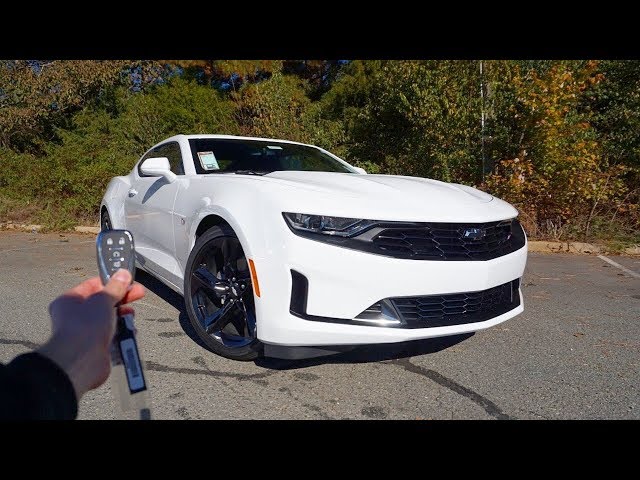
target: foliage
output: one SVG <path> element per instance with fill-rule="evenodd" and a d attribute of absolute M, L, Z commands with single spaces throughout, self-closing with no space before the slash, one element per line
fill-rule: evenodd
<path fill-rule="evenodd" d="M 278 74 L 261 83 L 246 85 L 233 97 L 236 103 L 236 118 L 241 130 L 244 135 L 274 138 L 280 138 L 314 144 L 332 150 L 336 153 L 340 152 L 339 144 L 344 138 L 341 123 L 323 118 L 321 106 L 312 102 L 307 95 L 310 86 L 306 81 L 296 76 Z"/>
<path fill-rule="evenodd" d="M 127 173 L 146 148 L 176 133 L 220 133 L 283 138 L 319 145 L 372 173 L 415 175 L 475 185 L 517 205 L 529 235 L 562 238 L 608 238 L 620 242 L 638 241 L 640 227 L 640 61 L 474 61 L 290 60 L 76 61 L 66 60 L 0 61 L 0 220 L 40 221 L 54 228 L 67 228 L 80 221 L 96 221 L 100 199 L 110 177 Z"/>
<path fill-rule="evenodd" d="M 239 130 L 233 120 L 233 104 L 217 91 L 177 77 L 166 85 L 160 86 L 147 93 L 140 94 L 122 91 L 119 108 L 120 114 L 118 118 L 119 130 L 122 136 L 134 142 L 145 150 L 154 144 L 169 136 L 179 133 L 199 133 L 222 132 L 229 134 L 236 134 Z"/>
<path fill-rule="evenodd" d="M 589 103 L 584 107 L 593 111 L 593 123 L 598 132 L 602 148 L 602 155 L 613 164 L 623 163 L 631 166 L 640 167 L 640 105 L 640 61 L 602 61 L 601 65 L 602 79 L 590 93 Z"/>
<path fill-rule="evenodd" d="M 23 149 L 35 148 L 42 137 L 51 133 L 52 128 L 62 123 L 68 114 L 80 108 L 97 95 L 103 87 L 117 82 L 126 63 L 122 61 L 60 61 L 40 62 L 18 61 L 1 61 L 0 66 L 0 145 Z"/>
<path fill-rule="evenodd" d="M 348 153 L 355 160 L 377 165 L 381 171 L 397 174 L 425 176 L 451 181 L 473 182 L 479 173 L 482 164 L 478 162 L 480 141 L 480 100 L 477 94 L 479 83 L 477 63 L 468 61 L 357 61 L 352 63 L 327 95 L 327 110 L 336 118 L 343 116 L 350 142 Z"/>
<path fill-rule="evenodd" d="M 107 104 L 93 104 L 73 116 L 70 128 L 55 130 L 60 142 L 45 144 L 43 154 L 38 156 L 5 149 L 0 151 L 0 193 L 6 198 L 39 204 L 41 208 L 37 220 L 49 225 L 67 227 L 80 220 L 94 222 L 97 217 L 100 200 L 111 177 L 128 173 L 145 150 L 162 139 L 180 133 L 216 132 L 233 134 L 238 132 L 232 117 L 233 104 L 215 90 L 177 78 L 166 84 L 157 86 L 143 93 L 133 93 L 123 87 L 116 91 Z"/>
<path fill-rule="evenodd" d="M 236 90 L 246 83 L 251 83 L 263 80 L 270 77 L 273 73 L 280 72 L 282 68 L 282 61 L 278 60 L 169 60 L 168 63 L 184 70 L 185 76 L 196 80 L 200 83 L 206 85 L 213 85 L 219 88 Z"/>
<path fill-rule="evenodd" d="M 344 62 L 339 60 L 290 60 L 170 60 L 169 63 L 183 69 L 187 75 L 197 79 L 204 83 L 237 90 L 248 83 L 255 83 L 269 78 L 275 74 L 281 73 L 289 75 L 294 75 L 308 82 L 309 86 L 308 92 L 314 100 L 328 90 Z"/>
<path fill-rule="evenodd" d="M 621 199 L 627 190 L 622 178 L 627 169 L 621 165 L 613 165 L 602 155 L 597 133 L 592 124 L 592 113 L 588 110 L 579 108 L 585 94 L 604 79 L 597 69 L 597 62 L 588 62 L 581 68 L 577 70 L 560 61 L 541 74 L 534 70 L 518 73 L 512 78 L 517 100 L 511 105 L 511 111 L 522 134 L 517 145 L 517 156 L 501 160 L 483 186 L 489 190 L 519 206 L 521 210 L 533 218 L 536 225 L 554 224 L 558 227 L 579 216 L 592 217 L 598 207 L 603 208 Z M 584 231 L 588 235 L 589 219 Z"/>

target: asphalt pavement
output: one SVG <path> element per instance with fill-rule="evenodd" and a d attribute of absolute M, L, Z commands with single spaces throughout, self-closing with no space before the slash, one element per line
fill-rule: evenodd
<path fill-rule="evenodd" d="M 183 309 L 181 297 L 143 272 L 136 278 L 147 287 L 147 296 L 135 304 L 137 326 L 151 390 L 153 418 L 164 419 L 640 419 L 640 279 L 627 272 L 640 273 L 640 257 L 608 256 L 629 271 L 625 271 L 596 256 L 530 253 L 523 284 L 525 313 L 493 328 L 465 337 L 453 337 L 397 345 L 364 347 L 345 354 L 302 361 L 265 359 L 254 362 L 236 362 L 216 356 L 197 341 Z M 4 362 L 45 342 L 50 332 L 47 306 L 53 298 L 79 282 L 96 274 L 94 235 L 0 232 L 0 362 Z M 114 405 L 108 383 L 81 399 L 79 419 L 114 419 Z"/>

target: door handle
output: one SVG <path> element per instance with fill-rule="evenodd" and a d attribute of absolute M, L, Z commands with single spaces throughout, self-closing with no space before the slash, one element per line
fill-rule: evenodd
<path fill-rule="evenodd" d="M 129 189 L 128 194 L 129 197 L 133 197 L 138 194 L 137 190 L 133 189 Z"/>

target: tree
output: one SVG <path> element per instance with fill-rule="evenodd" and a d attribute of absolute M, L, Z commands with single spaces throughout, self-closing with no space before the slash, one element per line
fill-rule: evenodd
<path fill-rule="evenodd" d="M 127 61 L 77 61 L 73 60 L 29 61 L 19 61 L 0 61 L 0 146 L 24 150 L 38 151 L 44 142 L 52 140 L 55 136 L 54 131 L 56 127 L 63 125 L 69 114 L 80 109 L 99 95 L 104 88 L 115 84 L 122 80 L 121 73 Z"/>
<path fill-rule="evenodd" d="M 312 103 L 307 94 L 310 88 L 307 81 L 296 76 L 277 73 L 269 79 L 259 83 L 245 85 L 232 97 L 236 103 L 236 119 L 241 130 L 245 135 L 278 138 L 317 144 L 325 148 L 334 149 L 339 155 L 340 151 L 339 145 L 343 140 L 342 123 L 323 118 L 320 105 Z"/>
<path fill-rule="evenodd" d="M 175 133 L 231 133 L 282 138 L 317 144 L 372 172 L 420 176 L 477 185 L 517 205 L 531 234 L 602 231 L 605 224 L 611 234 L 624 229 L 636 235 L 640 225 L 640 135 L 640 61 L 482 61 L 467 61 L 357 61 L 285 59 L 281 60 L 81 61 L 0 61 L 0 214 L 12 205 L 30 202 L 25 212 L 40 212 L 46 222 L 93 216 L 101 192 L 110 176 L 126 173 L 145 148 Z M 46 177 L 32 167 L 36 163 L 46 168 Z"/>
<path fill-rule="evenodd" d="M 602 74 L 598 72 L 598 63 L 591 61 L 577 67 L 575 62 L 556 62 L 542 73 L 537 69 L 518 70 L 511 80 L 515 95 L 510 111 L 521 134 L 515 146 L 518 154 L 514 157 L 508 156 L 498 163 L 494 172 L 487 180 L 485 188 L 512 202 L 533 219 L 532 224 L 558 230 L 569 220 L 581 217 L 585 219 L 585 230 L 588 234 L 590 221 L 597 209 L 618 200 L 626 189 L 621 177 L 625 169 L 613 165 L 604 157 L 593 124 L 593 116 L 590 110 L 582 108 L 585 93 L 602 81 Z"/>
<path fill-rule="evenodd" d="M 343 118 L 350 144 L 348 150 L 352 159 L 377 170 L 397 174 L 426 176 L 447 180 L 474 183 L 480 168 L 480 87 L 478 64 L 474 61 L 354 61 L 347 67 L 323 100 L 327 105 L 327 113 L 333 118 Z"/>
<path fill-rule="evenodd" d="M 640 168 L 640 108 L 640 61 L 635 60 L 601 61 L 600 69 L 603 79 L 589 92 L 589 102 L 583 108 L 593 110 L 593 125 L 602 144 L 603 154 L 610 162 L 617 164 L 622 163 Z"/>
<path fill-rule="evenodd" d="M 196 79 L 207 85 L 213 85 L 220 87 L 227 84 L 232 90 L 237 90 L 246 82 L 253 82 L 269 78 L 273 73 L 281 71 L 282 67 L 282 61 L 276 60 L 165 60 L 164 62 L 178 67 L 184 70 L 188 76 Z"/>

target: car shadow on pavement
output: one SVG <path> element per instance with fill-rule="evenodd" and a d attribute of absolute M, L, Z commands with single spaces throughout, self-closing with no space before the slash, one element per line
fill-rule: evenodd
<path fill-rule="evenodd" d="M 256 365 L 265 368 L 277 370 L 287 370 L 303 368 L 324 364 L 347 363 L 366 363 L 397 359 L 434 353 L 451 347 L 471 337 L 474 333 L 397 343 L 342 347 L 342 352 L 318 357 L 293 360 L 267 357 L 260 358 L 255 361 Z M 179 323 L 184 333 L 188 336 L 197 344 L 210 352 L 215 353 L 199 338 L 189 320 L 182 296 L 177 293 L 144 271 L 137 269 L 136 274 L 136 280 L 159 297 L 179 311 Z"/>
<path fill-rule="evenodd" d="M 143 270 L 137 268 L 135 279 L 146 288 L 165 301 L 180 312 L 178 320 L 181 327 L 185 334 L 201 347 L 213 353 L 215 353 L 199 338 L 189 320 L 185 307 L 183 297 Z"/>
<path fill-rule="evenodd" d="M 348 347 L 349 350 L 320 357 L 292 360 L 266 357 L 257 359 L 255 364 L 266 368 L 280 370 L 289 370 L 309 367 L 324 364 L 353 363 L 367 363 L 398 359 L 435 353 L 455 345 L 473 336 L 473 331 L 472 333 L 405 342 L 386 344 L 363 345 Z"/>

